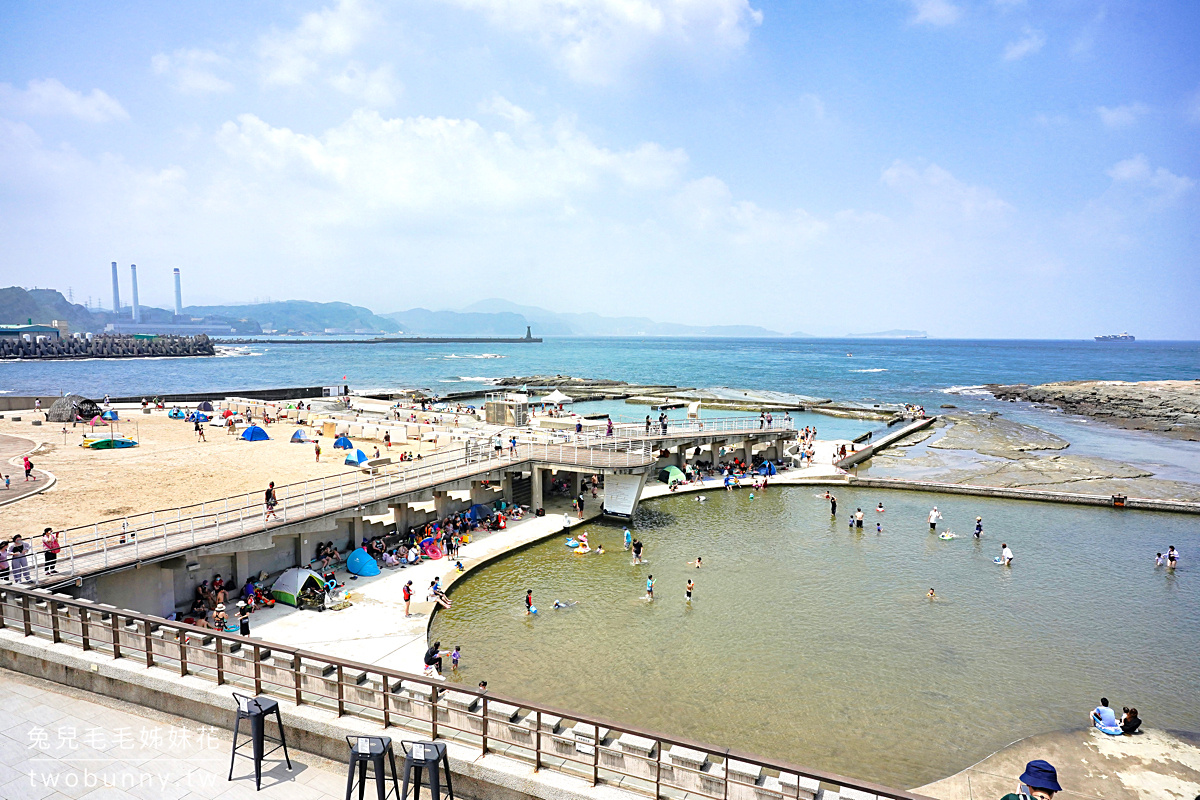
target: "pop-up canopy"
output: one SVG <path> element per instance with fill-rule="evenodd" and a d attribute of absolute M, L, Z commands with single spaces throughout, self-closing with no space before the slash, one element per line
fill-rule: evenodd
<path fill-rule="evenodd" d="M 573 402 L 573 398 L 556 389 L 541 399 L 541 402 L 549 404 L 561 404 Z"/>

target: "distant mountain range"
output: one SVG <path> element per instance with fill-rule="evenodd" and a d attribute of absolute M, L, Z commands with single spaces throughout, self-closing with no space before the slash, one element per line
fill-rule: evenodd
<path fill-rule="evenodd" d="M 418 308 L 378 315 L 364 307 L 338 302 L 285 301 L 245 305 L 186 306 L 178 320 L 170 310 L 141 305 L 143 323 L 179 324 L 202 321 L 213 324 L 228 324 L 242 334 L 277 333 L 334 333 L 487 336 L 510 337 L 524 335 L 528 326 L 536 336 L 680 336 L 709 337 L 783 337 L 788 335 L 754 325 L 694 325 L 658 322 L 644 317 L 610 317 L 592 313 L 560 313 L 498 299 L 481 300 L 459 311 L 434 311 Z M 111 311 L 93 310 L 69 302 L 55 289 L 0 288 L 0 324 L 21 324 L 30 319 L 41 324 L 55 319 L 68 321 L 72 331 L 100 331 L 118 319 Z M 119 319 L 128 324 L 131 314 L 126 307 Z M 790 337 L 809 337 L 805 333 L 795 332 Z"/>

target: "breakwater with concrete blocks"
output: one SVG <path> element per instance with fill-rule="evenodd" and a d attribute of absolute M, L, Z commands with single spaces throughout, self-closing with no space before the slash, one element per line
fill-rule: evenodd
<path fill-rule="evenodd" d="M 88 334 L 65 337 L 10 338 L 0 339 L 0 359 L 44 360 L 63 359 L 168 357 L 212 356 L 216 354 L 214 344 L 206 335 L 188 336 L 167 335 L 148 337 L 114 334 Z"/>

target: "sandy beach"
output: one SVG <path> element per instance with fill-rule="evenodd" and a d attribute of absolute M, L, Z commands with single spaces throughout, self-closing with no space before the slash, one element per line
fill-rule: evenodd
<path fill-rule="evenodd" d="M 197 442 L 192 423 L 168 418 L 165 410 L 143 415 L 140 410 L 122 409 L 118 432 L 138 439 L 139 447 L 96 451 L 78 446 L 86 427 L 47 423 L 40 426 L 29 425 L 30 413 L 20 422 L 0 419 L 0 434 L 11 434 L 37 443 L 37 450 L 30 456 L 37 468 L 52 472 L 58 481 L 49 490 L 0 508 L 0 525 L 6 533 L 39 534 L 45 526 L 65 529 L 125 515 L 171 508 L 252 491 L 263 491 L 270 480 L 279 485 L 349 472 L 351 468 L 343 465 L 344 451 L 334 450 L 332 438 L 321 438 L 322 460 L 315 462 L 313 444 L 291 444 L 289 438 L 298 425 L 277 423 L 268 426 L 269 441 L 247 442 L 214 427 L 204 426 L 208 442 Z M 2 468 L 16 482 L 24 480 L 19 458 Z M 364 441 L 357 443 L 370 457 L 377 443 Z M 416 443 L 406 443 L 402 450 L 415 452 Z M 424 442 L 421 452 L 427 455 L 434 447 Z M 391 452 L 397 458 L 402 448 L 396 445 Z M 311 437 L 316 435 L 312 429 L 304 428 Z"/>

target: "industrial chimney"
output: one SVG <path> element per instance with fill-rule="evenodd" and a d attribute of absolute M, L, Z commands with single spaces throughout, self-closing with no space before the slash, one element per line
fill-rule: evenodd
<path fill-rule="evenodd" d="M 173 271 L 175 299 L 175 316 L 179 317 L 183 315 L 181 295 L 180 270 L 176 267 Z"/>
<path fill-rule="evenodd" d="M 118 279 L 117 262 L 112 262 L 112 286 L 113 308 L 113 313 L 119 317 L 120 310 L 119 284 Z"/>
<path fill-rule="evenodd" d="M 136 324 L 140 323 L 140 311 L 139 304 L 136 265 L 131 265 L 132 291 L 132 322 Z"/>

